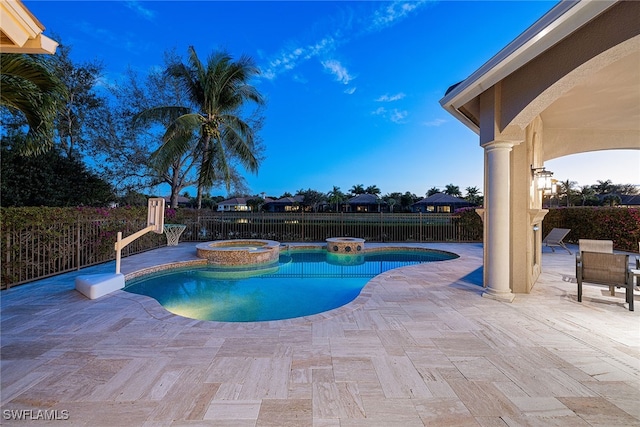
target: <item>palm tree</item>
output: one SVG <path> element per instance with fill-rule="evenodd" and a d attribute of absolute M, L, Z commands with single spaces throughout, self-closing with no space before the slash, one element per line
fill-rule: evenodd
<path fill-rule="evenodd" d="M 189 48 L 188 64 L 177 62 L 169 65 L 165 72 L 179 81 L 187 93 L 193 108 L 182 106 L 162 106 L 145 110 L 135 118 L 140 121 L 157 121 L 167 117 L 173 118 L 163 137 L 163 144 L 154 154 L 157 164 L 164 168 L 169 166 L 172 162 L 193 147 L 192 136 L 196 135 L 196 146 L 199 159 L 197 195 L 198 210 L 202 205 L 202 196 L 203 190 L 211 187 L 217 180 L 222 180 L 229 192 L 234 170 L 230 156 L 238 160 L 242 166 L 251 172 L 257 172 L 259 164 L 254 137 L 254 129 L 238 115 L 247 100 L 261 106 L 264 102 L 261 94 L 247 82 L 260 73 L 250 57 L 243 56 L 235 63 L 226 51 L 214 52 L 204 64 L 199 59 L 193 46 Z"/>
<path fill-rule="evenodd" d="M 573 194 L 575 194 L 575 185 L 578 183 L 575 181 L 571 181 L 567 179 L 567 180 L 563 181 L 559 181 L 559 184 L 560 188 L 559 192 L 561 195 L 564 194 L 566 198 L 566 206 L 568 207 L 570 204 L 570 199 Z"/>
<path fill-rule="evenodd" d="M 458 186 L 451 184 L 447 184 L 444 192 L 445 194 L 457 197 L 461 196 L 462 194 Z"/>
<path fill-rule="evenodd" d="M 581 186 L 578 194 L 580 195 L 582 202 L 582 206 L 585 206 L 587 200 L 597 200 L 597 197 L 595 197 L 595 191 L 592 186 L 586 185 L 582 186 Z"/>
<path fill-rule="evenodd" d="M 64 86 L 53 70 L 51 62 L 42 56 L 22 54 L 3 54 L 0 75 L 0 106 L 7 107 L 12 113 L 21 112 L 24 116 L 29 127 L 25 144 L 21 149 L 22 153 L 31 155 L 41 153 L 53 147 L 53 135 L 54 121 L 57 111 L 57 107 L 66 94 Z"/>
<path fill-rule="evenodd" d="M 339 210 L 339 204 L 344 201 L 345 197 L 344 193 L 341 191 L 339 187 L 335 186 L 333 186 L 332 190 L 328 192 L 327 196 L 328 198 L 329 203 L 335 203 L 336 208 L 336 212 L 340 211 Z"/>
<path fill-rule="evenodd" d="M 426 194 L 426 197 L 429 197 L 433 195 L 441 192 L 437 187 L 433 187 L 429 189 Z"/>
<path fill-rule="evenodd" d="M 468 187 L 465 189 L 466 193 L 465 199 L 469 202 L 473 204 L 478 204 L 478 202 L 480 198 L 479 193 L 480 195 L 480 191 L 478 188 L 474 186 L 475 187 Z"/>
<path fill-rule="evenodd" d="M 602 194 L 600 195 L 606 194 L 611 192 L 612 186 L 612 182 L 611 180 L 607 180 L 603 181 L 598 179 L 597 184 L 593 185 L 593 187 L 597 194 Z"/>
<path fill-rule="evenodd" d="M 370 185 L 365 189 L 365 193 L 370 194 L 376 195 L 380 195 L 381 194 L 381 190 L 375 185 Z"/>
<path fill-rule="evenodd" d="M 361 184 L 355 184 L 357 185 L 353 185 L 351 189 L 349 190 L 351 195 L 356 196 L 354 195 L 365 194 L 365 191 L 366 193 L 364 186 Z"/>

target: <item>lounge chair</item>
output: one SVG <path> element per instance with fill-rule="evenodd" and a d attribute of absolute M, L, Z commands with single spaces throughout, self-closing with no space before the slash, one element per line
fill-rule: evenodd
<path fill-rule="evenodd" d="M 582 303 L 582 283 L 586 282 L 594 284 L 608 286 L 614 295 L 614 287 L 626 287 L 625 297 L 626 301 L 629 305 L 629 310 L 634 312 L 633 285 L 632 276 L 629 271 L 629 254 L 617 254 L 598 252 L 593 252 L 583 251 L 580 255 L 577 267 L 577 279 L 578 289 L 577 300 Z"/>
<path fill-rule="evenodd" d="M 555 252 L 554 247 L 561 247 L 569 252 L 569 254 L 572 254 L 570 250 L 566 246 L 563 241 L 566 236 L 572 229 L 557 228 L 553 228 L 544 239 L 542 243 L 551 248 L 553 253 Z"/>

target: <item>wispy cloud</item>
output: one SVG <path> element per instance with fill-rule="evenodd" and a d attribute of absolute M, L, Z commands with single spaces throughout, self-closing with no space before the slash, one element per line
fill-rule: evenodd
<path fill-rule="evenodd" d="M 383 107 L 380 107 L 372 112 L 372 115 L 380 116 L 389 121 L 399 124 L 407 123 L 408 112 L 405 110 L 394 109 L 388 110 Z"/>
<path fill-rule="evenodd" d="M 403 93 L 397 93 L 399 94 L 391 95 L 385 94 L 376 99 L 377 102 L 390 102 L 397 101 L 404 98 L 406 95 Z"/>
<path fill-rule="evenodd" d="M 385 6 L 375 11 L 367 28 L 370 31 L 378 31 L 389 27 L 398 21 L 405 18 L 422 6 L 428 1 L 424 0 L 421 0 L 419 1 L 396 1 L 389 3 L 384 3 Z"/>
<path fill-rule="evenodd" d="M 395 123 L 399 124 L 407 122 L 405 121 L 406 117 L 408 116 L 408 112 L 403 110 L 404 111 L 402 111 L 395 109 L 390 112 L 389 119 L 390 120 Z"/>
<path fill-rule="evenodd" d="M 321 61 L 323 68 L 328 71 L 335 76 L 336 80 L 346 85 L 355 78 L 350 75 L 347 69 L 338 61 L 332 59 L 332 60 Z"/>
<path fill-rule="evenodd" d="M 347 95 L 352 95 L 354 92 L 355 94 L 355 92 L 357 88 L 356 87 L 352 87 L 350 88 L 349 88 L 345 90 L 344 89 L 344 93 L 349 94 Z"/>
<path fill-rule="evenodd" d="M 428 121 L 421 123 L 425 126 L 430 127 L 437 127 L 447 122 L 447 120 L 443 119 L 435 119 L 433 120 Z"/>
<path fill-rule="evenodd" d="M 333 50 L 334 50 L 336 41 L 332 36 L 328 36 L 318 41 L 304 46 L 293 46 L 282 50 L 281 52 L 268 62 L 266 66 L 262 67 L 262 77 L 271 80 L 275 79 L 281 73 L 292 70 L 297 67 L 299 63 Z"/>
<path fill-rule="evenodd" d="M 152 20 L 155 18 L 156 12 L 146 8 L 138 1 L 134 0 L 124 2 L 127 8 L 131 9 L 144 18 L 148 20 Z"/>
<path fill-rule="evenodd" d="M 296 42 L 284 48 L 270 59 L 265 65 L 261 66 L 261 77 L 272 81 L 282 74 L 294 69 L 304 62 L 314 58 L 331 58 L 338 47 L 362 36 L 385 29 L 394 25 L 414 12 L 432 0 L 404 0 L 406 1 L 383 2 L 371 13 L 356 20 L 351 16 L 344 19 L 336 19 L 332 25 L 317 41 L 305 42 Z M 349 31 L 355 26 L 359 27 L 359 31 Z M 329 60 L 321 60 L 322 65 L 326 67 L 325 63 Z"/>

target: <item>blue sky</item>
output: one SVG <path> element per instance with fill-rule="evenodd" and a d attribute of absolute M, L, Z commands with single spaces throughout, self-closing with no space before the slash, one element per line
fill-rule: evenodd
<path fill-rule="evenodd" d="M 142 73 L 162 64 L 164 51 L 174 48 L 183 56 L 192 44 L 202 59 L 215 50 L 224 49 L 237 59 L 242 53 L 253 57 L 263 74 L 253 83 L 267 99 L 265 127 L 260 134 L 266 149 L 264 160 L 257 175 L 245 175 L 252 194 L 264 193 L 274 196 L 309 188 L 326 193 L 336 185 L 346 192 L 355 184 L 376 185 L 385 193 L 409 191 L 423 197 L 428 189 L 453 184 L 463 189 L 475 186 L 482 191 L 483 155 L 477 136 L 447 113 L 438 103 L 448 87 L 467 77 L 555 5 L 556 1 L 315 1 L 195 1 L 23 1 L 46 28 L 45 34 L 55 34 L 72 47 L 72 58 L 78 62 L 95 59 L 104 63 L 106 79 L 115 83 L 129 66 Z M 570 179 L 584 185 L 611 178 L 614 183 L 640 183 L 638 152 L 616 151 L 576 155 L 546 163 L 559 180 Z M 212 195 L 226 195 L 224 189 L 212 189 Z"/>

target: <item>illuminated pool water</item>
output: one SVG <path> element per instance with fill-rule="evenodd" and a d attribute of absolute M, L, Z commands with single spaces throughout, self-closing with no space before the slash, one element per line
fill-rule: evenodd
<path fill-rule="evenodd" d="M 248 267 L 232 267 L 207 266 L 168 270 L 128 281 L 124 291 L 150 296 L 155 299 L 169 311 L 180 316 L 203 320 L 235 322 L 249 322 L 287 319 L 317 314 L 340 307 L 354 300 L 368 281 L 377 275 L 394 268 L 413 264 L 446 260 L 457 258 L 455 254 L 446 252 L 427 250 L 378 251 L 367 253 L 356 258 L 346 256 L 342 259 L 334 257 L 328 258 L 326 251 L 292 251 L 288 254 L 281 254 L 279 261 L 272 264 Z"/>

